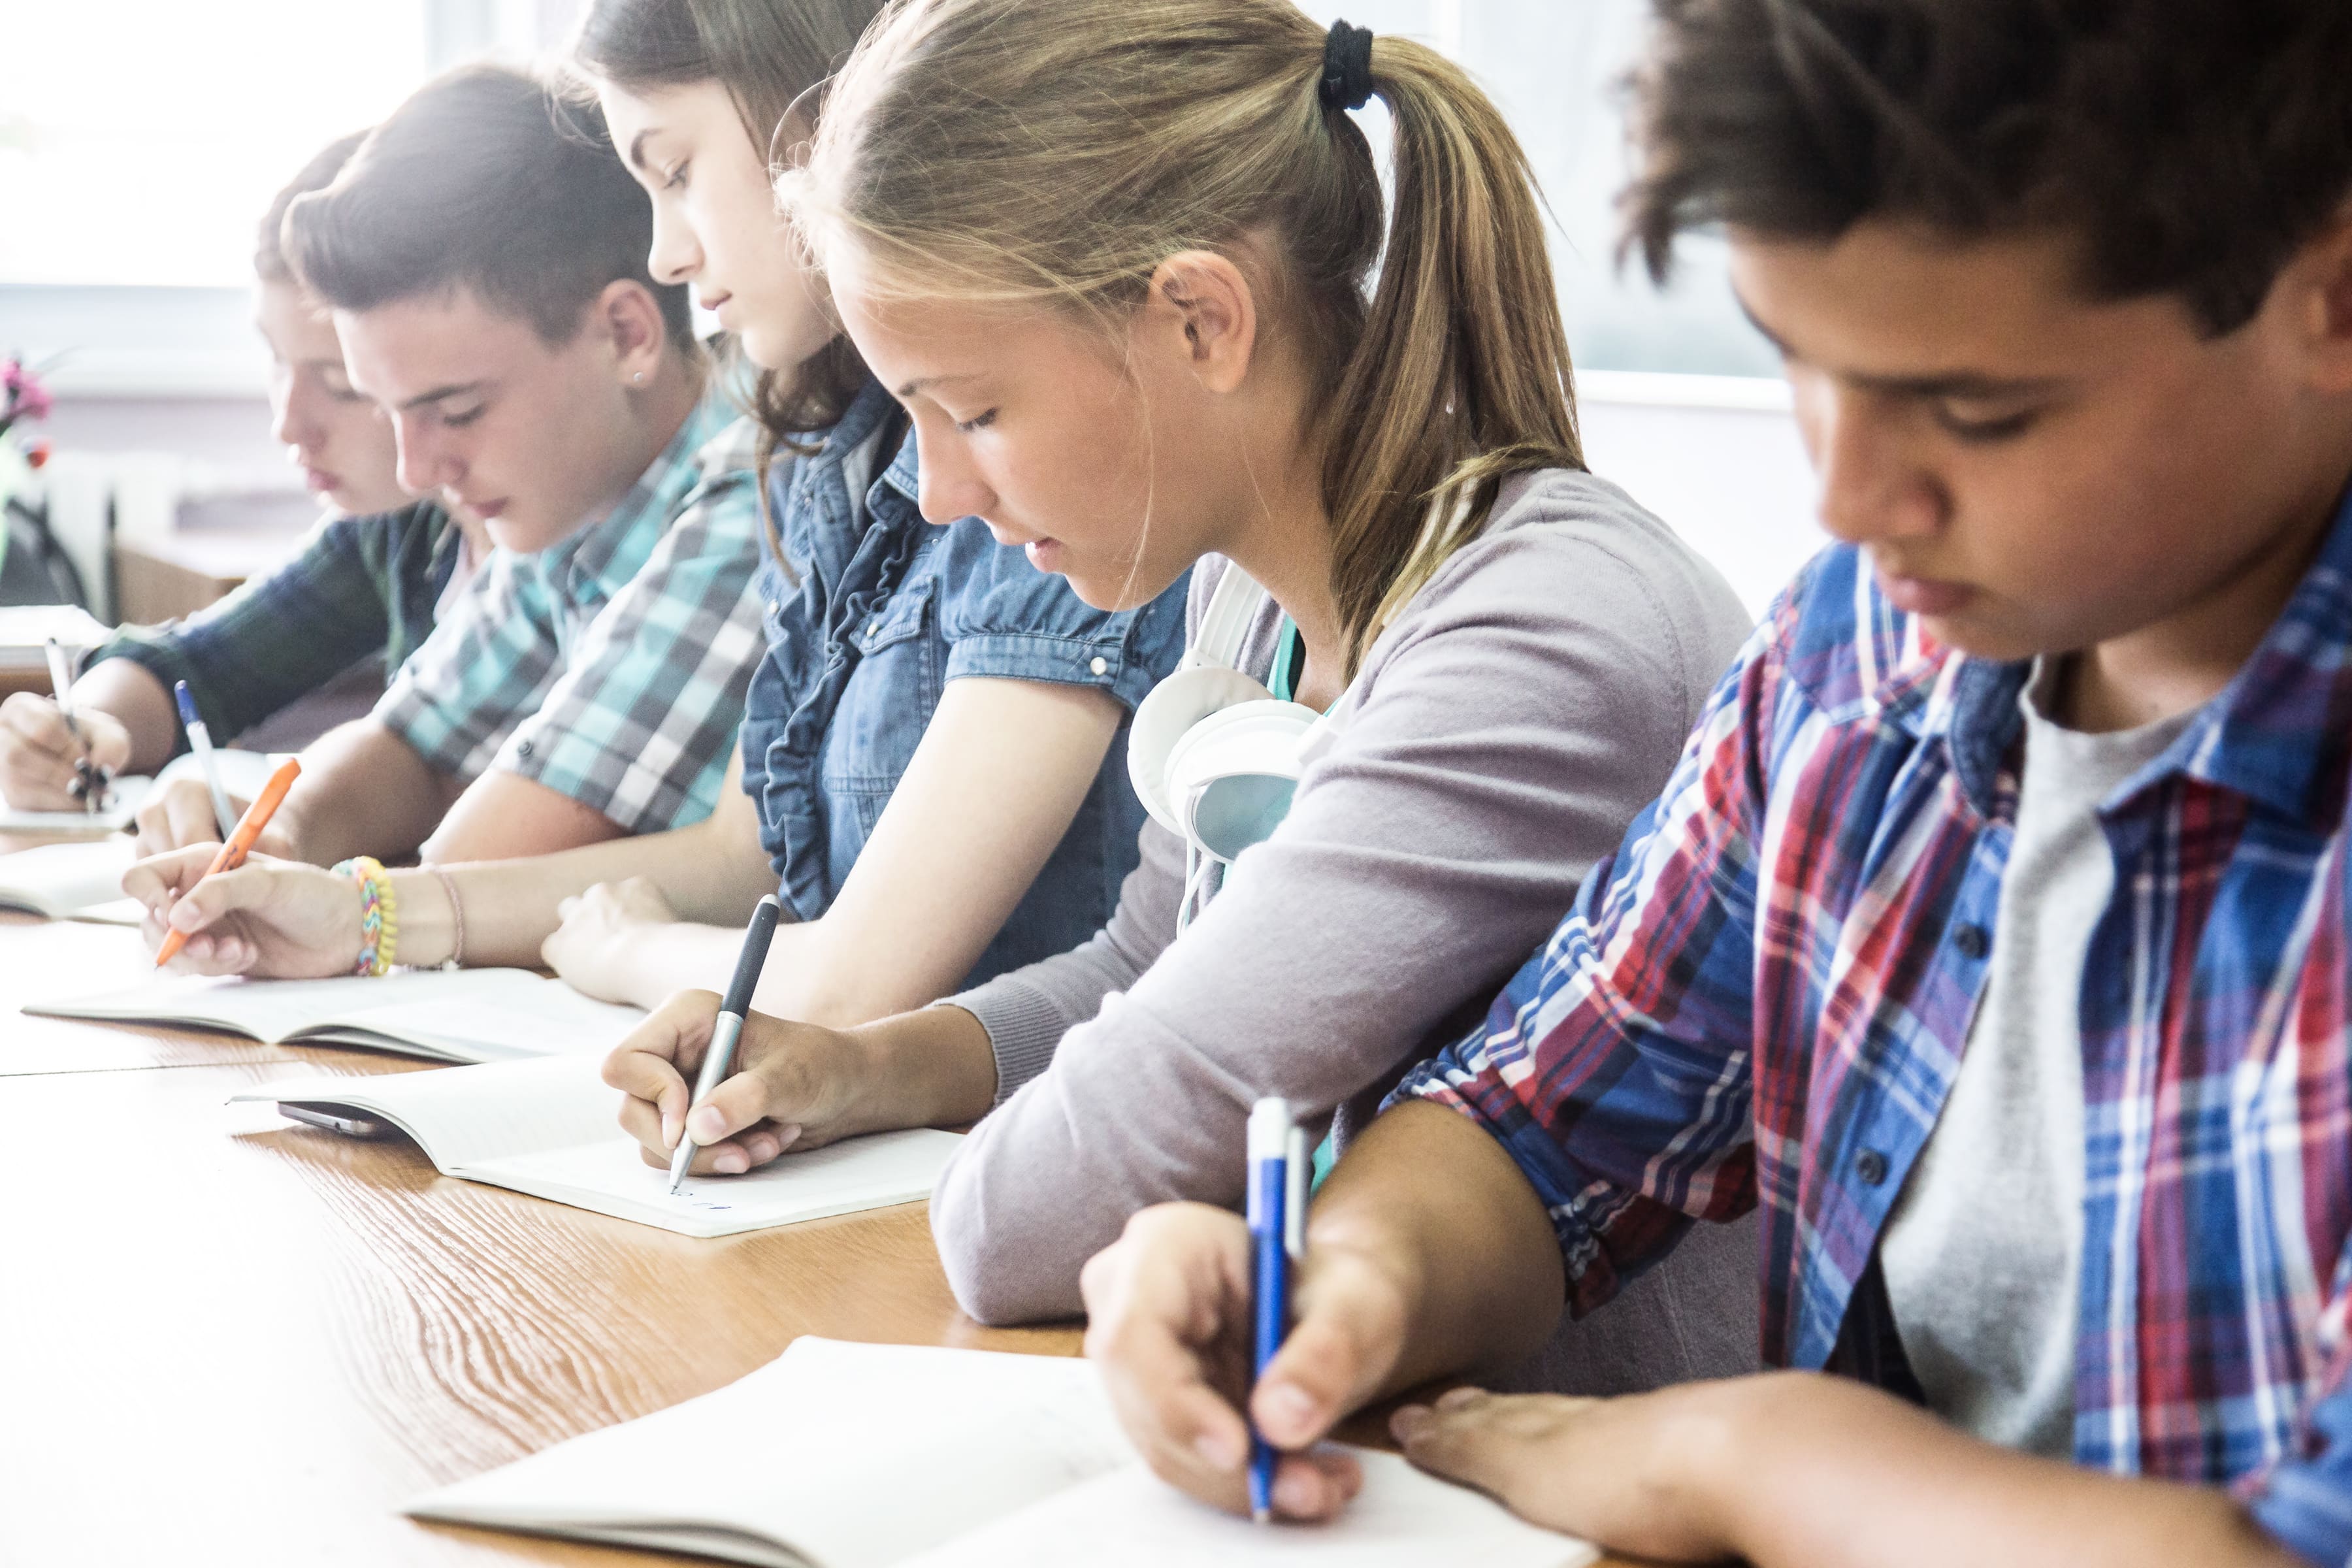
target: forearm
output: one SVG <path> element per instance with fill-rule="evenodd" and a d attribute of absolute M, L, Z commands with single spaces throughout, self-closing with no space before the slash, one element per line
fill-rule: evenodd
<path fill-rule="evenodd" d="M 1717 1537 L 1759 1568 L 1858 1568 L 1900 1561 L 1913 1568 L 1969 1568 L 1994 1562 L 2011 1568 L 2081 1568 L 2170 1562 L 2215 1565 L 2290 1565 L 2297 1563 L 2221 1490 L 2107 1475 L 1997 1447 L 1965 1436 L 1924 1412 L 1856 1383 L 1816 1374 L 1787 1373 L 1727 1383 L 1680 1436 L 1666 1436 L 1649 1457 L 1664 1472 L 1661 1503 L 1696 1509 L 1714 1519 Z"/>
<path fill-rule="evenodd" d="M 1508 1368 L 1541 1349 L 1564 1303 L 1564 1275 L 1557 1239 L 1538 1198 L 1499 1144 L 1467 1119 L 1435 1104 L 1414 1100 L 1379 1117 L 1353 1144 L 1329 1177 L 1310 1213 L 1307 1249 L 1311 1282 L 1314 1257 L 1328 1248 L 1352 1251 L 1393 1281 L 1406 1317 L 1402 1348 L 1381 1392 L 1393 1393 L 1447 1374 Z"/>
<path fill-rule="evenodd" d="M 362 853 L 390 860 L 412 854 L 437 824 L 460 788 L 457 780 L 430 767 L 417 752 L 371 717 L 339 726 L 302 753 L 303 771 L 279 816 L 300 858 L 323 866 Z"/>
<path fill-rule="evenodd" d="M 157 677 L 143 666 L 129 658 L 114 658 L 100 661 L 73 683 L 73 699 L 78 707 L 100 709 L 121 722 L 131 740 L 128 772 L 150 774 L 163 765 L 176 750 L 177 720 L 174 698 Z"/>
<path fill-rule="evenodd" d="M 952 1005 L 938 1005 L 883 1019 L 845 1032 L 863 1057 L 860 1072 L 865 1103 L 855 1119 L 859 1131 L 918 1126 L 954 1127 L 969 1123 L 986 1114 L 995 1093 L 994 1063 L 986 1031 L 972 1015 Z"/>

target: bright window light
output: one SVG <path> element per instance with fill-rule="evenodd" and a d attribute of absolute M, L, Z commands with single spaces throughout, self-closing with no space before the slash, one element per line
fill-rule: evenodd
<path fill-rule="evenodd" d="M 428 0 L 110 0 L 8 7 L 8 87 L 0 100 L 0 284 L 233 286 L 249 281 L 255 227 L 275 193 L 319 147 L 385 114 L 426 76 Z"/>

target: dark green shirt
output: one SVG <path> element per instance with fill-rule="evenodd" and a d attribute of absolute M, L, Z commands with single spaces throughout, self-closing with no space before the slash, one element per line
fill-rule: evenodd
<path fill-rule="evenodd" d="M 396 669 L 433 630 L 435 606 L 455 567 L 460 537 L 445 510 L 432 501 L 420 501 L 393 513 L 325 519 L 309 536 L 298 555 L 268 575 L 249 581 L 224 599 L 192 616 L 158 626 L 123 626 L 91 659 L 129 658 L 155 675 L 166 687 L 185 680 L 211 734 L 226 742 L 339 676 L 362 658 L 381 652 L 387 671 Z M 183 732 L 175 735 L 173 755 L 187 748 Z"/>

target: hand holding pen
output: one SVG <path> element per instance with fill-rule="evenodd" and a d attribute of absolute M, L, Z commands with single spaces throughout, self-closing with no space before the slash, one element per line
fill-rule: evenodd
<path fill-rule="evenodd" d="M 205 879 L 239 868 L 302 770 L 299 759 L 289 758 L 275 772 L 230 834 L 197 883 L 190 885 L 190 892 Z M 176 957 L 188 940 L 188 931 L 174 928 L 167 930 L 157 951 L 156 966 L 162 968 Z"/>
<path fill-rule="evenodd" d="M 689 1109 L 701 1104 L 732 1073 L 736 1050 L 757 983 L 762 972 L 782 910 L 778 897 L 770 893 L 756 906 L 701 1064 Z M 668 1194 L 676 1195 L 696 1155 L 698 1147 L 693 1138 L 682 1131 L 669 1167 Z"/>
<path fill-rule="evenodd" d="M 68 795 L 80 802 L 85 812 L 94 813 L 103 808 L 113 772 L 97 763 L 91 755 L 89 742 L 75 714 L 71 692 L 75 673 L 75 660 L 53 636 L 46 639 L 45 649 L 54 698 L 70 737 L 80 752 L 74 763 L 76 778 L 67 786 Z"/>

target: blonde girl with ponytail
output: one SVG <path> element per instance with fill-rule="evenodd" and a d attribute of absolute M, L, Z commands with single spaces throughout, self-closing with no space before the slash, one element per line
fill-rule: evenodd
<path fill-rule="evenodd" d="M 1252 1100 L 1281 1094 L 1312 1131 L 1354 1125 L 1402 1070 L 1475 1013 L 1568 908 L 1580 883 L 1667 777 L 1707 692 L 1749 626 L 1725 583 L 1620 489 L 1583 470 L 1555 289 L 1526 160 L 1494 106 L 1454 64 L 1413 42 L 1314 25 L 1286 0 L 910 0 L 887 11 L 834 83 L 811 157 L 779 184 L 858 351 L 909 413 L 921 449 L 920 503 L 932 519 L 974 514 L 1097 607 L 1140 605 L 1191 568 L 1194 630 L 1226 572 L 1242 571 L 1267 590 L 1242 642 L 1241 668 L 1328 715 L 1282 821 L 1180 925 L 1185 845 L 1155 823 L 1110 923 L 1089 942 L 926 1009 L 842 1032 L 754 1019 L 734 1078 L 689 1124 L 707 1159 L 763 1163 L 787 1150 L 884 1126 L 980 1121 L 933 1198 L 932 1223 L 958 1300 L 992 1323 L 1076 1314 L 1080 1268 L 1139 1207 L 1163 1200 L 1239 1201 Z M 644 1032 L 623 1119 L 660 1159 L 677 1133 L 704 1026 L 700 1012 L 669 1010 Z M 1753 1355 L 1751 1261 L 1729 1250 L 1712 1281 L 1736 1307 L 1720 1342 L 1612 1376 L 1656 1378 L 1734 1369 Z M 1392 206 L 1351 111 L 1378 96 L 1394 122 Z"/>

